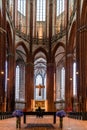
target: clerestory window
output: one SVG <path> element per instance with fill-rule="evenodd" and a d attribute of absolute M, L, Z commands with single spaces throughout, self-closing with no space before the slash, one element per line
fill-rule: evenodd
<path fill-rule="evenodd" d="M 45 21 L 46 19 L 46 0 L 37 0 L 37 11 L 36 20 L 39 21 Z"/>
<path fill-rule="evenodd" d="M 57 0 L 57 16 L 59 16 L 63 11 L 64 13 L 64 0 Z"/>
<path fill-rule="evenodd" d="M 25 16 L 26 14 L 26 0 L 18 0 L 18 10 L 21 14 Z"/>

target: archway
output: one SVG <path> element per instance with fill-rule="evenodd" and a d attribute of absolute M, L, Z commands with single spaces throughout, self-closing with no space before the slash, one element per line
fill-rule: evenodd
<path fill-rule="evenodd" d="M 58 42 L 53 51 L 55 63 L 55 68 L 54 79 L 54 83 L 55 95 L 54 93 L 55 101 L 56 109 L 59 110 L 60 109 L 64 109 L 65 103 L 65 58 L 66 52 L 65 51 L 65 47 L 64 43 L 60 42 Z"/>
<path fill-rule="evenodd" d="M 26 82 L 26 77 L 27 79 L 26 74 L 26 67 L 28 60 L 28 50 L 24 43 L 25 42 L 19 41 L 21 42 L 16 43 L 15 53 L 16 67 L 15 83 L 15 109 L 25 109 L 26 105 L 26 96 L 24 95 L 27 95 Z"/>
<path fill-rule="evenodd" d="M 41 109 L 47 110 L 47 106 L 46 101 L 47 100 L 46 95 L 46 87 L 47 89 L 46 82 L 46 76 L 47 64 L 47 60 L 46 55 L 47 55 L 45 50 L 42 48 L 37 48 L 39 49 L 35 50 L 34 55 L 34 97 L 33 104 L 35 104 L 35 108 L 33 105 L 33 109 L 35 110 L 39 107 L 41 107 Z"/>

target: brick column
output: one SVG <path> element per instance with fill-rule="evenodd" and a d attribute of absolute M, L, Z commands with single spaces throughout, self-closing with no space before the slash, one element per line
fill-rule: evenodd
<path fill-rule="evenodd" d="M 47 96 L 48 106 L 47 111 L 54 111 L 55 110 L 54 101 L 54 63 L 47 63 L 47 88 L 46 86 L 47 90 Z"/>
<path fill-rule="evenodd" d="M 0 111 L 6 111 L 4 110 L 5 102 L 5 66 L 6 52 L 6 32 L 4 31 L 0 31 Z M 4 29 L 2 30 L 6 30 L 6 8 L 5 4 L 6 6 L 5 0 L 4 0 L 0 3 L 2 3 L 0 6 L 0 27 Z"/>
<path fill-rule="evenodd" d="M 7 70 L 8 68 L 7 78 L 9 78 L 9 80 L 7 80 L 7 111 L 13 111 L 15 106 L 15 54 L 14 50 L 15 52 L 14 47 L 15 43 L 14 45 L 15 38 L 13 37 L 12 39 L 11 29 L 9 23 L 7 23 L 7 31 L 8 29 L 7 34 L 7 38 L 8 36 L 7 43 L 7 48 L 9 51 L 7 53 L 7 60 L 6 58 L 7 62 L 7 68 L 8 66 Z M 13 33 L 13 36 L 16 36 L 14 34 L 14 30 L 12 33 Z"/>
<path fill-rule="evenodd" d="M 73 56 L 70 52 L 70 54 L 67 54 L 66 59 L 66 81 L 65 94 L 66 110 L 68 108 L 72 108 L 72 104 L 73 90 Z"/>
<path fill-rule="evenodd" d="M 51 50 L 52 48 L 52 44 L 51 46 L 52 42 L 51 44 L 52 34 L 52 17 L 53 7 L 52 0 L 50 0 L 49 3 L 49 50 L 48 55 L 49 59 L 48 57 L 47 70 L 47 96 L 48 106 L 47 110 L 50 111 L 54 111 L 54 63 L 51 61 L 53 61 L 52 56 Z"/>
<path fill-rule="evenodd" d="M 15 28 L 14 30 L 15 26 L 15 22 L 13 25 L 14 26 L 12 29 L 9 23 L 7 21 L 7 58 L 6 56 L 7 60 L 6 58 L 7 62 L 7 68 L 8 66 L 7 70 L 8 68 L 7 72 L 8 76 L 7 74 L 7 78 L 9 78 L 9 80 L 7 80 L 7 103 L 6 110 L 9 111 L 13 111 L 15 108 Z M 13 2 L 14 5 L 13 8 L 13 21 L 15 21 L 15 0 Z"/>
<path fill-rule="evenodd" d="M 76 58 L 77 62 L 77 69 L 78 73 L 77 82 L 77 87 L 78 103 L 78 110 L 81 111 L 85 111 L 83 112 L 87 111 L 87 50 L 86 52 L 87 48 L 87 42 L 86 44 L 87 38 L 87 18 L 84 14 L 84 11 L 86 14 L 86 1 L 84 1 L 83 6 L 83 10 L 81 18 L 80 17 L 80 5 L 79 0 L 76 2 L 78 2 L 77 5 L 77 36 L 76 40 L 77 44 L 76 48 L 77 60 Z"/>
<path fill-rule="evenodd" d="M 77 84 L 77 91 L 78 105 L 78 111 L 80 111 L 80 106 L 79 101 L 81 94 L 80 80 L 80 51 L 81 47 L 79 43 L 80 33 L 77 31 L 76 36 L 76 67 L 78 74 L 77 78 L 76 76 Z M 80 26 L 80 5 L 79 0 L 77 0 L 77 7 L 76 20 L 76 28 L 78 31 L 78 29 Z"/>
<path fill-rule="evenodd" d="M 34 99 L 34 68 L 32 58 L 30 59 L 28 59 L 28 64 L 27 62 L 25 73 L 26 71 L 25 76 L 26 76 L 25 79 L 25 91 L 26 105 L 26 109 L 27 111 L 31 110 L 31 100 Z M 31 55 L 28 57 L 33 57 Z"/>
<path fill-rule="evenodd" d="M 14 93 L 14 86 L 15 88 L 14 83 L 14 79 L 15 81 L 14 76 L 14 67 L 13 58 L 14 56 L 12 52 L 10 53 L 13 55 L 8 56 L 8 63 L 7 61 L 8 65 L 8 77 L 10 79 L 6 81 L 8 82 L 7 85 L 8 83 L 7 88 L 7 111 L 13 111 L 14 109 L 14 99 L 15 101 L 14 95 L 15 91 Z"/>
<path fill-rule="evenodd" d="M 86 104 L 87 100 L 87 92 L 86 94 L 87 86 L 87 75 L 86 77 L 87 73 L 87 59 L 86 61 L 87 57 L 87 50 L 86 52 L 87 48 L 87 42 L 86 44 L 87 38 L 87 30 L 86 32 L 85 28 L 81 30 L 80 29 L 79 36 L 80 36 L 79 41 L 79 46 L 78 51 L 79 49 L 78 53 L 79 51 L 77 62 L 79 75 L 77 76 L 79 76 L 78 91 L 77 90 L 78 94 L 79 108 L 80 111 L 86 111 L 87 109 L 87 104 L 86 106 L 87 102 Z M 80 62 L 80 66 L 79 64 Z"/>
<path fill-rule="evenodd" d="M 30 51 L 32 54 L 32 44 L 33 32 L 33 4 L 32 0 L 30 2 Z"/>
<path fill-rule="evenodd" d="M 29 58 L 31 59 L 28 58 L 28 63 L 26 67 L 26 79 L 25 77 L 26 80 L 25 82 L 26 86 L 25 84 L 26 88 L 25 92 L 26 102 L 26 107 L 27 111 L 31 110 L 31 100 L 34 99 L 34 68 L 33 64 L 32 51 L 32 44 L 33 30 L 33 2 L 34 1 L 30 0 L 30 41 L 29 45 L 30 49 L 29 47 L 30 51 L 29 49 L 30 52 L 28 57 L 31 57 Z"/>
<path fill-rule="evenodd" d="M 52 0 L 50 0 L 49 5 L 49 60 L 51 57 L 51 50 L 52 44 L 51 46 L 52 42 L 51 44 L 52 34 L 52 11 L 53 13 L 52 8 L 53 10 Z"/>

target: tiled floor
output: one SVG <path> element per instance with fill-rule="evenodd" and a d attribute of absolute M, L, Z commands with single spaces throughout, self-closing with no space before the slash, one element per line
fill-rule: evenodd
<path fill-rule="evenodd" d="M 53 117 L 51 116 L 45 116 L 42 118 L 37 118 L 34 116 L 27 116 L 27 121 L 25 125 L 23 122 L 23 117 L 21 120 L 21 126 L 20 130 L 55 130 L 53 129 L 58 130 L 60 130 L 59 125 L 59 120 L 58 116 L 57 119 L 56 124 L 53 124 Z M 63 129 L 61 130 L 87 130 L 87 121 L 78 120 L 65 117 L 63 120 Z M 20 128 L 16 128 L 16 118 L 12 118 L 8 119 L 0 120 L 0 130 L 17 130 Z M 44 123 L 42 124 L 47 123 L 47 124 L 50 123 L 55 127 L 50 129 L 49 128 L 41 127 L 26 128 L 24 127 L 26 127 L 28 123 L 35 123 L 33 124 L 37 123 L 35 124 L 40 123 Z"/>

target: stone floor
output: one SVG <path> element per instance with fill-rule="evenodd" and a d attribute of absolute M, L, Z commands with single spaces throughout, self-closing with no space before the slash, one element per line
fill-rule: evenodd
<path fill-rule="evenodd" d="M 53 129 L 58 130 L 60 130 L 59 125 L 59 120 L 58 116 L 57 119 L 56 124 L 53 124 L 53 117 L 51 116 L 45 116 L 42 118 L 38 118 L 34 116 L 27 116 L 27 121 L 25 125 L 23 122 L 23 117 L 21 120 L 21 126 L 20 130 L 55 130 Z M 63 119 L 63 126 L 62 130 L 87 130 L 87 121 L 85 121 L 73 119 L 66 117 Z M 16 128 L 16 118 L 10 118 L 8 119 L 0 120 L 0 130 L 19 130 L 19 128 Z M 40 123 L 38 124 L 42 123 L 40 124 L 47 124 L 45 123 L 50 124 L 51 124 L 55 127 L 51 128 L 39 127 L 26 128 L 27 124 L 30 124 L 28 123 L 33 123 L 35 124 Z"/>

